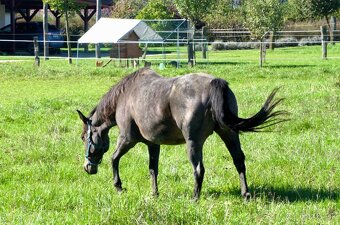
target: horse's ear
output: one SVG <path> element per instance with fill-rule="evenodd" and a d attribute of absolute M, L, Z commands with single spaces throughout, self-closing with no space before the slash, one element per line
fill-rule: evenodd
<path fill-rule="evenodd" d="M 84 116 L 82 112 L 78 110 L 75 111 L 77 111 L 80 118 L 83 122 L 84 124 L 88 124 L 87 123 L 89 119 L 85 116 Z"/>

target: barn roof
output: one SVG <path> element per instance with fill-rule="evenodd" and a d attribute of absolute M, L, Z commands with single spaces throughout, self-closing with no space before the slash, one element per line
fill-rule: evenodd
<path fill-rule="evenodd" d="M 43 4 L 42 0 L 14 0 L 15 7 L 19 9 L 41 9 L 43 8 Z M 95 8 L 96 6 L 96 0 L 76 0 L 76 2 L 85 4 L 87 8 Z M 106 7 L 114 5 L 113 4 L 113 0 L 102 0 L 102 7 Z M 10 7 L 11 3 L 12 0 L 0 0 L 1 4 L 5 4 L 8 7 Z"/>
<path fill-rule="evenodd" d="M 129 35 L 133 32 L 138 36 L 140 42 L 161 42 L 164 40 L 157 33 L 144 22 L 140 20 L 134 19 L 121 19 L 105 18 L 101 18 L 98 22 L 91 27 L 78 41 L 78 43 L 92 43 L 96 44 L 101 43 L 116 43 L 129 41 L 128 39 Z"/>

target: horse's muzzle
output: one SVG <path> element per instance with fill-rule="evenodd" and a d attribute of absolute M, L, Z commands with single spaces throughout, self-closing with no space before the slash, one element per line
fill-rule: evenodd
<path fill-rule="evenodd" d="M 87 173 L 93 175 L 91 174 L 96 174 L 98 170 L 98 165 L 94 165 L 90 163 L 86 160 L 85 159 L 84 168 L 84 169 Z"/>

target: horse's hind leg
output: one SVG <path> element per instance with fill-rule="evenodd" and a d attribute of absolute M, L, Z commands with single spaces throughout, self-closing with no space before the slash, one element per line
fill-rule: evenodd
<path fill-rule="evenodd" d="M 239 139 L 239 134 L 232 131 L 227 131 L 219 129 L 215 131 L 218 133 L 218 134 L 222 139 L 226 145 L 233 159 L 233 162 L 239 174 L 241 189 L 241 193 L 246 199 L 250 198 L 250 195 L 246 179 L 246 167 L 244 161 L 245 163 L 245 156 L 241 148 L 240 142 Z"/>
<path fill-rule="evenodd" d="M 120 135 L 117 141 L 117 146 L 115 152 L 113 153 L 112 160 L 112 164 L 113 176 L 114 186 L 115 186 L 117 191 L 120 192 L 124 189 L 122 189 L 122 183 L 119 174 L 119 162 L 121 157 L 129 151 L 135 144 L 127 140 L 126 137 Z"/>
<path fill-rule="evenodd" d="M 148 145 L 149 159 L 149 170 L 151 178 L 152 184 L 153 195 L 156 196 L 158 195 L 158 187 L 157 183 L 158 169 L 159 158 L 160 150 L 160 145 Z"/>
<path fill-rule="evenodd" d="M 194 189 L 194 196 L 193 196 L 195 200 L 198 200 L 201 190 L 204 177 L 205 169 L 203 163 L 202 144 L 200 144 L 196 142 L 191 140 L 187 140 L 187 147 L 188 155 L 194 171 L 195 184 Z"/>

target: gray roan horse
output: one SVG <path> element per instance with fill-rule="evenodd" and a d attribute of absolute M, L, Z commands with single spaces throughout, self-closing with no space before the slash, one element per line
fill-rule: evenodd
<path fill-rule="evenodd" d="M 147 68 L 143 68 L 127 76 L 109 90 L 103 97 L 100 102 L 87 117 L 77 110 L 80 117 L 84 124 L 83 128 L 82 137 L 85 147 L 85 161 L 84 168 L 87 173 L 92 174 L 97 173 L 98 166 L 101 162 L 103 155 L 109 148 L 109 130 L 117 124 L 119 131 L 116 149 L 112 157 L 113 181 L 117 191 L 122 191 L 122 184 L 119 174 L 119 159 L 139 142 L 145 143 L 148 147 L 149 159 L 149 170 L 151 177 L 153 194 L 158 195 L 157 181 L 160 144 L 175 145 L 186 143 L 188 156 L 193 168 L 195 181 L 194 192 L 194 199 L 199 198 L 205 171 L 203 164 L 202 149 L 205 140 L 215 131 L 221 138 L 230 152 L 239 175 L 241 187 L 241 194 L 246 198 L 250 197 L 246 179 L 245 157 L 241 149 L 239 138 L 239 133 L 257 131 L 280 121 L 276 116 L 283 114 L 283 111 L 272 112 L 274 108 L 282 99 L 273 101 L 277 88 L 272 92 L 258 113 L 247 119 L 239 118 L 236 99 L 226 81 L 203 73 L 195 73 L 173 78 L 166 78 Z"/>

